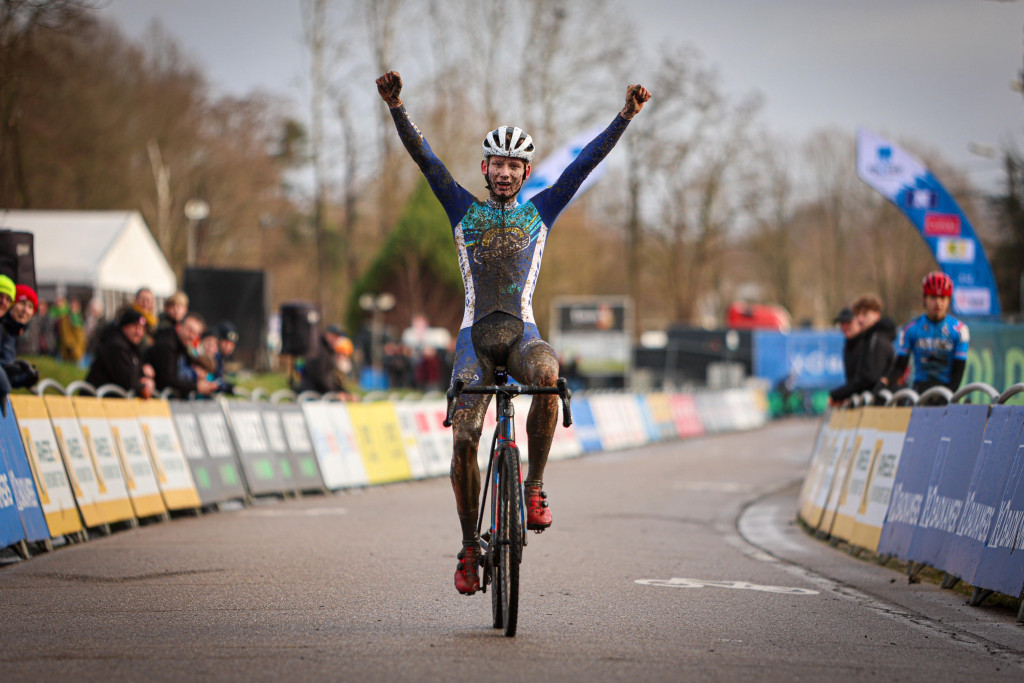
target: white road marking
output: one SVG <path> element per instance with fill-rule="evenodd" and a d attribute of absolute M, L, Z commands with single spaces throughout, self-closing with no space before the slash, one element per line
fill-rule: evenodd
<path fill-rule="evenodd" d="M 641 585 L 677 588 L 694 588 L 713 587 L 746 590 L 751 590 L 778 594 L 799 595 L 818 595 L 819 591 L 808 589 L 792 587 L 764 585 L 755 584 L 744 581 L 709 580 L 681 578 L 673 578 L 669 579 L 639 579 L 634 582 Z"/>
<path fill-rule="evenodd" d="M 318 508 L 298 509 L 276 508 L 274 509 L 249 509 L 244 512 L 250 516 L 273 517 L 310 517 L 337 516 L 347 514 L 346 508 Z"/>

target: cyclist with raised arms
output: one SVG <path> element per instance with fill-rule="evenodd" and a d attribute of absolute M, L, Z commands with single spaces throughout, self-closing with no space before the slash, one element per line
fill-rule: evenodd
<path fill-rule="evenodd" d="M 465 313 L 457 339 L 452 381 L 462 378 L 468 386 L 493 384 L 495 366 L 505 366 L 512 377 L 523 384 L 555 387 L 559 369 L 556 353 L 538 334 L 531 305 L 549 229 L 588 175 L 611 150 L 631 120 L 652 96 L 642 85 L 628 85 L 624 107 L 611 124 L 582 150 L 555 183 L 520 205 L 515 199 L 529 174 L 535 150 L 532 138 L 518 127 L 502 126 L 487 134 L 482 143 L 481 170 L 489 196 L 481 202 L 454 180 L 407 114 L 400 96 L 403 81 L 395 70 L 376 79 L 379 94 L 390 110 L 401 140 L 446 211 L 452 230 L 465 289 Z M 462 395 L 453 416 L 454 443 L 451 475 L 463 540 L 454 581 L 458 592 L 471 595 L 479 589 L 477 562 L 480 550 L 476 529 L 481 479 L 476 455 L 489 395 Z M 524 482 L 528 529 L 542 531 L 551 525 L 552 517 L 541 482 L 557 419 L 557 395 L 535 395 L 527 418 L 528 472 Z"/>
<path fill-rule="evenodd" d="M 969 331 L 967 325 L 949 314 L 953 287 L 952 279 L 944 272 L 934 271 L 927 274 L 922 280 L 922 294 L 925 313 L 906 324 L 899 333 L 894 364 L 887 376 L 879 382 L 886 387 L 895 387 L 905 371 L 912 355 L 914 359 L 914 367 L 911 381 L 914 391 L 921 393 L 934 386 L 944 386 L 955 392 L 961 383 L 966 364 L 969 340 Z"/>

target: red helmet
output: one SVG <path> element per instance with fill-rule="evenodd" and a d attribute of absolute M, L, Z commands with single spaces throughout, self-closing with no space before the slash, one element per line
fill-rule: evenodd
<path fill-rule="evenodd" d="M 922 283 L 923 295 L 928 296 L 928 295 L 940 297 L 951 297 L 953 290 L 953 283 L 950 277 L 945 273 L 938 271 L 932 271 L 924 277 Z"/>

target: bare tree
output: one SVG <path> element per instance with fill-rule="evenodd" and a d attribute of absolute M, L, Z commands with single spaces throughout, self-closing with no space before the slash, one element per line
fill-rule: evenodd
<path fill-rule="evenodd" d="M 760 136 L 760 142 L 752 151 L 752 166 L 744 184 L 744 208 L 752 223 L 750 241 L 753 254 L 763 265 L 767 291 L 771 300 L 781 305 L 791 312 L 795 312 L 798 299 L 795 289 L 794 260 L 798 239 L 794 180 L 791 170 L 792 160 L 787 157 L 788 146 L 765 135 Z"/>
<path fill-rule="evenodd" d="M 734 101 L 720 91 L 715 73 L 704 65 L 698 53 L 686 48 L 665 51 L 655 82 L 649 87 L 655 95 L 645 112 L 644 128 L 657 133 L 630 136 L 632 207 L 642 218 L 643 234 L 652 241 L 653 248 L 640 250 L 635 221 L 628 242 L 634 260 L 641 252 L 656 269 L 662 282 L 668 282 L 667 292 L 672 320 L 696 323 L 701 302 L 709 302 L 714 309 L 720 271 L 720 259 L 727 235 L 739 209 L 737 192 L 730 190 L 748 144 L 748 132 L 760 106 L 756 97 Z M 633 267 L 631 291 L 638 291 L 638 305 L 651 305 L 636 286 L 637 267 Z"/>
<path fill-rule="evenodd" d="M 7 198 L 8 206 L 33 207 L 33 197 L 26 171 L 26 152 L 22 132 L 24 117 L 23 105 L 26 95 L 31 96 L 32 86 L 25 77 L 42 54 L 38 50 L 40 38 L 55 33 L 69 34 L 91 21 L 90 12 L 97 4 L 88 0 L 51 0 L 44 2 L 29 0 L 0 0 L 0 196 Z"/>

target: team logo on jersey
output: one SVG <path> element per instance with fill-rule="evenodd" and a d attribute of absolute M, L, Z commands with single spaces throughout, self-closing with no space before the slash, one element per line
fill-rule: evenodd
<path fill-rule="evenodd" d="M 473 251 L 473 260 L 480 265 L 497 259 L 507 259 L 526 250 L 530 242 L 530 234 L 515 226 L 508 225 L 489 229 L 480 238 Z"/>

